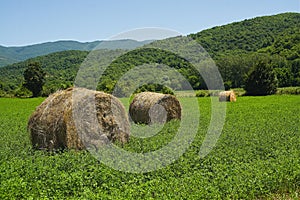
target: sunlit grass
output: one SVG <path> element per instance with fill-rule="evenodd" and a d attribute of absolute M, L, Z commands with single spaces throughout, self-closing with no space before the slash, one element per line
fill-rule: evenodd
<path fill-rule="evenodd" d="M 118 171 L 106 166 L 86 152 L 68 151 L 53 153 L 32 150 L 26 128 L 27 120 L 37 105 L 41 103 L 43 99 L 0 99 L 0 136 L 0 199 L 46 199 L 50 198 L 57 199 L 77 198 L 86 199 L 134 199 L 229 199 L 248 199 L 293 196 L 298 195 L 300 184 L 300 125 L 299 121 L 300 109 L 300 96 L 273 96 L 263 97 L 239 97 L 236 103 L 227 103 L 227 111 L 226 120 L 222 134 L 212 152 L 202 159 L 198 155 L 210 121 L 210 98 L 199 98 L 200 118 L 197 134 L 187 151 L 175 162 L 159 170 L 142 174 L 135 174 Z M 145 139 L 133 138 L 124 146 L 125 150 L 133 152 L 145 152 L 154 151 L 166 145 L 174 136 L 178 122 L 171 122 L 163 127 L 159 133 L 154 136 Z M 128 108 L 128 99 L 120 99 L 124 104 Z M 192 114 L 195 110 L 193 106 L 186 106 Z M 186 102 L 190 101 L 191 97 L 178 99 Z"/>

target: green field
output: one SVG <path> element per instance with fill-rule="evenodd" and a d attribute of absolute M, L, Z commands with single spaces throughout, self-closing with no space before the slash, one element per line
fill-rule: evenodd
<path fill-rule="evenodd" d="M 0 99 L 0 199 L 159 199 L 290 199 L 300 199 L 300 96 L 274 96 L 261 97 L 239 97 L 236 103 L 227 103 L 227 111 L 226 120 L 222 134 L 216 146 L 208 156 L 200 158 L 198 154 L 210 121 L 210 98 L 198 98 L 201 113 L 200 124 L 196 137 L 183 156 L 167 167 L 156 171 L 142 174 L 126 173 L 109 168 L 93 157 L 87 152 L 66 151 L 57 153 L 51 152 L 36 151 L 31 148 L 29 137 L 26 128 L 27 121 L 30 115 L 43 99 Z M 123 147 L 128 151 L 145 152 L 161 148 L 174 137 L 174 131 L 178 126 L 178 122 L 171 122 L 165 126 L 162 132 L 145 140 L 134 138 Z M 183 102 L 187 103 L 193 98 L 179 98 Z M 194 107 L 188 107 L 192 113 Z"/>

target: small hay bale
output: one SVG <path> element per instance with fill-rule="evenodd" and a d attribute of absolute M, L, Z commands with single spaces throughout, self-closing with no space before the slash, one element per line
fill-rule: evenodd
<path fill-rule="evenodd" d="M 234 92 L 235 91 L 222 91 L 224 92 L 220 92 L 219 95 L 219 101 L 221 102 L 228 101 L 232 102 L 236 102 L 236 96 Z"/>
<path fill-rule="evenodd" d="M 131 119 L 136 123 L 150 124 L 157 123 L 164 123 L 169 121 L 173 119 L 181 119 L 181 107 L 179 102 L 175 96 L 167 94 L 163 94 L 151 92 L 143 92 L 136 95 L 130 105 L 129 112 Z"/>
<path fill-rule="evenodd" d="M 51 95 L 39 106 L 36 109 L 29 119 L 27 128 L 30 134 L 33 147 L 37 149 L 46 149 L 50 150 L 55 149 L 85 149 L 87 144 L 92 144 L 96 149 L 99 144 L 107 143 L 109 141 L 120 141 L 122 144 L 127 142 L 129 138 L 129 123 L 125 109 L 121 102 L 116 98 L 109 94 L 102 92 L 94 91 L 81 88 L 69 88 L 69 89 L 57 92 Z M 75 108 L 81 112 L 76 112 L 76 118 L 80 120 L 79 124 L 74 122 L 73 111 Z M 76 95 L 77 100 L 72 99 L 73 92 L 77 92 L 81 95 Z M 90 121 L 92 113 L 96 114 L 95 122 Z M 92 98 L 94 98 L 94 108 L 90 103 Z"/>

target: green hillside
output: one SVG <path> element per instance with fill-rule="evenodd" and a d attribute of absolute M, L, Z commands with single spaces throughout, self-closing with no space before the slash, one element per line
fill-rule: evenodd
<path fill-rule="evenodd" d="M 285 13 L 277 15 L 260 17 L 230 24 L 202 31 L 196 34 L 192 34 L 188 36 L 196 40 L 205 48 L 215 61 L 223 78 L 226 89 L 233 88 L 243 87 L 245 83 L 245 78 L 250 70 L 258 61 L 262 61 L 273 67 L 279 81 L 279 87 L 300 86 L 300 13 Z M 22 83 L 23 79 L 22 75 L 25 67 L 28 62 L 35 61 L 40 62 L 47 73 L 46 82 L 44 89 L 44 94 L 48 94 L 60 88 L 71 86 L 80 65 L 88 54 L 88 51 L 63 51 L 35 58 L 22 62 L 0 68 L 0 90 L 3 93 L 13 93 L 19 88 Z M 146 49 L 130 51 L 113 62 L 107 70 L 98 85 L 98 89 L 111 92 L 120 77 L 129 70 L 138 65 L 149 63 L 157 63 L 158 68 L 162 63 L 176 69 L 189 81 L 194 89 L 206 89 L 206 85 L 203 81 L 187 61 L 171 53 L 151 48 Z M 171 86 L 176 89 L 182 89 L 182 81 L 179 80 Z M 101 50 L 106 56 L 122 50 Z M 168 39 L 156 42 L 168 43 Z M 143 75 L 139 79 L 147 79 L 147 75 Z M 130 80 L 138 83 L 141 80 Z M 130 85 L 128 81 L 123 87 Z M 121 94 L 127 93 L 122 89 Z M 95 63 L 95 72 L 97 69 Z"/>
<path fill-rule="evenodd" d="M 8 92 L 17 90 L 23 82 L 23 73 L 28 63 L 33 62 L 37 62 L 41 63 L 43 67 L 47 74 L 46 76 L 46 80 L 45 90 L 52 90 L 48 92 L 52 92 L 57 89 L 69 86 L 72 84 L 78 68 L 88 54 L 88 51 L 81 51 L 74 50 L 68 51 L 58 52 L 34 58 L 21 62 L 4 67 L 0 68 L 0 89 Z M 57 85 L 51 89 L 49 87 L 54 84 Z"/>
<path fill-rule="evenodd" d="M 197 41 L 214 57 L 226 54 L 231 54 L 243 53 L 256 52 L 260 50 L 274 45 L 274 43 L 279 42 L 285 39 L 290 40 L 291 34 L 299 38 L 300 30 L 300 13 L 284 13 L 280 14 L 271 16 L 258 17 L 253 19 L 249 19 L 239 22 L 232 23 L 224 26 L 220 26 L 205 30 L 195 34 L 191 34 L 190 36 Z M 295 46 L 299 46 L 299 42 L 297 43 L 293 43 L 291 47 Z M 299 58 L 299 51 L 298 56 Z"/>
<path fill-rule="evenodd" d="M 224 82 L 227 87 L 242 87 L 244 84 L 244 80 L 251 67 L 260 60 L 263 60 L 276 69 L 277 76 L 279 80 L 279 87 L 294 86 L 300 85 L 300 13 L 284 13 L 278 15 L 259 17 L 229 24 L 224 26 L 215 27 L 211 29 L 205 30 L 195 34 L 189 35 L 202 45 L 209 53 L 215 61 L 222 75 Z"/>
<path fill-rule="evenodd" d="M 97 47 L 99 49 L 132 49 L 141 46 L 152 41 L 141 41 L 141 42 L 133 40 L 116 40 L 114 41 L 101 41 L 87 42 L 83 43 L 75 41 L 62 41 L 50 42 L 20 47 L 6 47 L 0 46 L 0 67 L 6 65 L 31 58 L 55 52 L 70 50 L 77 50 L 88 51 L 92 50 Z"/>
<path fill-rule="evenodd" d="M 299 40 L 300 14 L 294 13 L 287 13 L 272 16 L 260 17 L 206 30 L 193 35 L 188 36 L 198 41 L 205 48 L 215 61 L 223 78 L 226 89 L 233 88 L 243 87 L 245 83 L 245 78 L 250 70 L 257 62 L 262 61 L 274 68 L 279 82 L 279 87 L 297 86 L 300 85 L 300 44 Z M 164 52 L 150 48 L 146 49 L 131 51 L 114 62 L 107 71 L 101 82 L 98 86 L 98 90 L 103 90 L 107 92 L 111 92 L 119 78 L 130 69 L 144 63 L 154 63 L 167 65 L 176 69 L 189 81 L 194 89 L 206 89 L 206 85 L 202 78 L 196 74 L 191 65 L 168 52 Z M 183 84 L 182 80 L 178 80 L 175 84 L 171 85 L 174 89 L 181 89 Z M 172 45 L 171 39 L 167 39 L 160 41 L 153 42 L 158 43 Z M 125 88 L 133 83 L 127 81 L 122 87 Z M 139 77 L 134 77 L 134 83 L 140 82 Z M 147 74 L 140 77 L 140 79 L 147 80 Z M 210 41 L 208 35 L 213 35 L 215 39 Z M 144 47 L 152 47 L 152 43 Z M 123 89 L 121 92 L 127 93 Z"/>

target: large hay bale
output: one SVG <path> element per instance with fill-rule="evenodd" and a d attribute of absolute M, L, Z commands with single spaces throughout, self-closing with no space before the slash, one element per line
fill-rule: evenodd
<path fill-rule="evenodd" d="M 35 111 L 31 116 L 28 122 L 28 130 L 29 130 L 33 147 L 39 149 L 59 149 L 63 148 L 74 149 L 85 149 L 87 144 L 92 145 L 97 148 L 97 145 L 109 142 L 120 141 L 122 144 L 128 141 L 129 137 L 129 121 L 124 107 L 118 99 L 109 94 L 101 92 L 93 91 L 81 88 L 70 88 L 66 90 L 59 91 L 49 96 L 41 105 L 37 107 Z M 76 119 L 80 119 L 79 123 L 75 123 L 73 116 L 73 111 L 76 107 Z M 75 100 L 72 97 L 73 92 L 77 92 L 76 98 L 79 98 Z M 91 122 L 93 112 L 96 120 L 97 121 Z M 92 106 L 92 101 L 94 106 Z"/>
<path fill-rule="evenodd" d="M 169 121 L 173 119 L 181 119 L 181 107 L 179 102 L 175 96 L 167 94 L 163 94 L 151 92 L 143 92 L 136 95 L 130 105 L 129 112 L 131 119 L 136 123 L 152 124 L 153 123 L 163 123 Z"/>
<path fill-rule="evenodd" d="M 223 91 L 219 93 L 219 101 L 221 102 L 228 101 L 232 102 L 236 102 L 236 96 L 234 92 L 235 91 Z"/>

